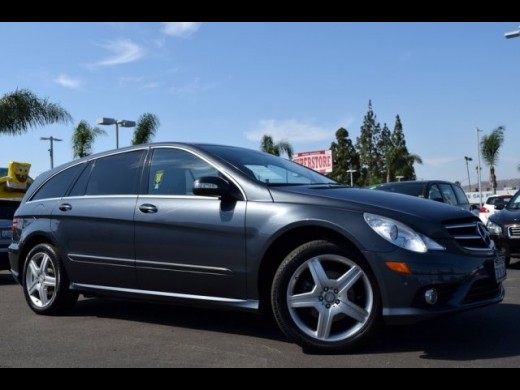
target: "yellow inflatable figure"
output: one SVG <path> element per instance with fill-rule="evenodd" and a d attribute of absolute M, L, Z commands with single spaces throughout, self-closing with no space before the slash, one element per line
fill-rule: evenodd
<path fill-rule="evenodd" d="M 11 161 L 9 164 L 7 171 L 7 175 L 2 177 L 0 173 L 0 198 L 6 198 L 10 199 L 17 198 L 21 198 L 33 181 L 29 176 L 29 172 L 32 164 L 15 162 Z M 5 168 L 4 170 L 4 176 L 5 174 Z"/>

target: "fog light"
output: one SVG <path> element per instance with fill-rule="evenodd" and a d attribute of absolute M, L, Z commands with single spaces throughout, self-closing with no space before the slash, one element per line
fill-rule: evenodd
<path fill-rule="evenodd" d="M 425 302 L 430 305 L 435 305 L 438 301 L 438 293 L 436 289 L 432 288 L 425 291 L 424 298 L 425 298 Z"/>

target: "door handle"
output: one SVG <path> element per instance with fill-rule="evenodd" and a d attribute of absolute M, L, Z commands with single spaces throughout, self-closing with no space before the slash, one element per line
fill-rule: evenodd
<path fill-rule="evenodd" d="M 158 211 L 157 207 L 151 204 L 144 204 L 140 206 L 139 209 L 142 213 L 148 214 L 157 213 Z"/>
<path fill-rule="evenodd" d="M 66 204 L 62 204 L 59 206 L 59 210 L 64 211 L 62 212 L 66 212 L 72 210 L 72 206 L 69 204 L 64 203 Z"/>

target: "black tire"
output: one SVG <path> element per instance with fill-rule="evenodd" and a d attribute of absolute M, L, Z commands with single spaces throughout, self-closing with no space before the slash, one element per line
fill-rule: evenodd
<path fill-rule="evenodd" d="M 58 315 L 67 312 L 77 302 L 78 294 L 69 290 L 69 280 L 62 263 L 61 257 L 57 249 L 53 246 L 49 244 L 38 244 L 29 253 L 26 258 L 23 273 L 23 287 L 26 300 L 30 308 L 36 313 L 42 315 Z"/>
<path fill-rule="evenodd" d="M 298 344 L 307 352 L 329 354 L 351 352 L 370 338 L 378 327 L 381 316 L 381 299 L 375 277 L 365 261 L 340 246 L 327 241 L 313 241 L 301 246 L 288 255 L 276 272 L 271 291 L 271 299 L 273 314 L 277 323 L 286 336 Z M 322 282 L 316 282 L 321 277 Z"/>

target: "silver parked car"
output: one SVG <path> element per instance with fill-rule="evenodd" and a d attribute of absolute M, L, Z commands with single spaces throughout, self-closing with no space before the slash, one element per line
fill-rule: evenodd
<path fill-rule="evenodd" d="M 349 350 L 370 338 L 380 320 L 393 323 L 411 322 L 499 303 L 504 295 L 502 283 L 506 276 L 504 261 L 499 255 L 484 225 L 470 212 L 444 204 L 386 192 L 348 188 L 290 161 L 256 151 L 226 146 L 165 143 L 139 146 L 105 153 L 75 161 L 41 175 L 31 186 L 15 216 L 13 242 L 9 249 L 11 272 L 22 286 L 28 304 L 37 314 L 56 314 L 70 309 L 80 294 L 142 298 L 196 305 L 217 305 L 252 310 L 269 310 L 287 336 L 308 350 L 334 353 Z"/>

